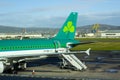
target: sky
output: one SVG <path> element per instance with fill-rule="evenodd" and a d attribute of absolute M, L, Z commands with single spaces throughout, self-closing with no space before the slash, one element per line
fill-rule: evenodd
<path fill-rule="evenodd" d="M 50 27 L 57 28 L 61 27 L 65 20 L 71 12 L 78 12 L 78 17 L 77 26 L 81 26 L 93 24 L 97 23 L 102 24 L 107 24 L 111 25 L 120 26 L 120 0 L 0 0 L 0 25 L 8 26 L 21 27 Z"/>

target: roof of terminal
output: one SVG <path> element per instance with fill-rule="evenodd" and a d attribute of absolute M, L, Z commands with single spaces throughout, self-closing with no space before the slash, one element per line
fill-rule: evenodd
<path fill-rule="evenodd" d="M 120 33 L 120 30 L 108 30 L 103 33 Z"/>

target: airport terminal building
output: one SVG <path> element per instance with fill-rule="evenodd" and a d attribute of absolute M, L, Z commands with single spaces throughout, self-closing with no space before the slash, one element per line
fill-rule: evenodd
<path fill-rule="evenodd" d="M 102 32 L 101 35 L 102 38 L 120 38 L 120 30 L 107 30 L 109 31 Z"/>

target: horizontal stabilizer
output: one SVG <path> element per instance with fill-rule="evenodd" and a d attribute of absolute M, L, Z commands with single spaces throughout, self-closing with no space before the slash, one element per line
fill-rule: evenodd
<path fill-rule="evenodd" d="M 79 43 L 73 44 L 68 44 L 73 47 L 71 48 L 78 46 L 79 45 L 88 44 L 95 43 L 93 42 L 81 42 Z"/>

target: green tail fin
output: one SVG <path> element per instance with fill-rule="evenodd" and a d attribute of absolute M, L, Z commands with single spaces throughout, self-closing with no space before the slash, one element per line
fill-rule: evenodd
<path fill-rule="evenodd" d="M 60 30 L 59 31 L 57 35 L 56 34 L 55 39 L 74 39 L 75 34 L 76 30 L 77 17 L 78 13 L 76 12 L 72 12 L 68 17 L 67 19 Z"/>

